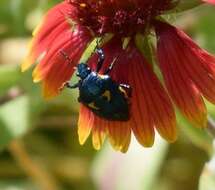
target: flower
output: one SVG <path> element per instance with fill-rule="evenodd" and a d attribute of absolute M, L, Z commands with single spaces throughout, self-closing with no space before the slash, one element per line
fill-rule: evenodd
<path fill-rule="evenodd" d="M 110 33 L 112 37 L 102 46 L 106 58 L 101 72 L 105 70 L 116 57 L 115 66 L 111 73 L 111 77 L 115 82 L 129 84 L 132 88 L 130 119 L 127 121 L 109 121 L 97 116 L 81 103 L 80 108 L 80 114 L 78 124 L 78 131 L 80 144 L 84 144 L 91 132 L 94 149 L 100 149 L 107 136 L 110 142 L 115 149 L 122 152 L 126 152 L 129 146 L 132 131 L 137 139 L 143 146 L 149 147 L 153 145 L 155 133 L 155 128 L 163 138 L 170 142 L 174 142 L 177 138 L 176 119 L 173 103 L 177 106 L 186 117 L 189 120 L 196 126 L 205 128 L 207 119 L 207 111 L 203 99 L 203 97 L 215 104 L 215 91 L 213 87 L 215 80 L 215 57 L 203 50 L 192 41 L 184 32 L 164 21 L 161 15 L 173 9 L 175 9 L 180 1 L 170 0 L 99 0 L 68 0 L 59 4 L 49 11 L 41 24 L 34 33 L 34 37 L 31 44 L 29 53 L 26 60 L 22 65 L 22 71 L 27 70 L 34 62 L 39 61 L 33 73 L 33 78 L 35 82 L 42 81 L 44 96 L 48 98 L 59 95 L 61 85 L 70 79 L 74 71 L 73 67 L 78 64 L 81 57 L 84 51 L 94 39 L 98 37 L 104 38 Z M 153 70 L 153 66 L 147 58 L 147 54 L 141 40 L 150 35 L 154 30 L 157 38 L 157 51 L 155 52 L 164 80 L 164 86 L 159 80 Z M 96 66 L 97 55 L 93 55 L 89 60 L 88 64 L 94 70 Z M 63 51 L 70 56 L 71 63 L 59 52 Z M 214 3 L 214 0 L 208 0 L 207 3 Z"/>
<path fill-rule="evenodd" d="M 202 0 L 207 3 L 215 4 L 215 0 Z"/>

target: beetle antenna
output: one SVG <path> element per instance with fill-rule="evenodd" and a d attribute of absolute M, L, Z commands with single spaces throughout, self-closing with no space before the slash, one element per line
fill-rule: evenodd
<path fill-rule="evenodd" d="M 108 68 L 104 73 L 104 75 L 108 74 L 113 68 L 117 59 L 119 58 L 117 57 L 115 57 Z"/>
<path fill-rule="evenodd" d="M 70 63 L 72 63 L 72 60 L 65 51 L 61 49 L 59 52 L 65 59 L 66 60 Z"/>
<path fill-rule="evenodd" d="M 116 62 L 122 54 L 124 52 L 122 52 L 116 56 L 113 60 L 108 68 L 104 73 L 104 74 L 108 74 L 113 68 Z"/>
<path fill-rule="evenodd" d="M 88 58 L 86 62 L 90 59 L 95 52 L 97 52 L 97 51 L 99 48 L 100 50 L 99 45 L 102 40 L 102 38 L 97 38 L 96 41 L 96 45 Z"/>

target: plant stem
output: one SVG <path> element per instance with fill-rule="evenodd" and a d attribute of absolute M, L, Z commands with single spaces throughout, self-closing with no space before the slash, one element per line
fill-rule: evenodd
<path fill-rule="evenodd" d="M 27 153 L 23 144 L 21 140 L 15 140 L 9 145 L 9 149 L 11 153 L 14 157 L 15 159 L 21 167 L 26 173 L 39 187 L 39 189 L 44 190 L 57 190 L 59 189 L 56 181 L 43 167 L 36 162 L 32 160 L 28 153 Z"/>

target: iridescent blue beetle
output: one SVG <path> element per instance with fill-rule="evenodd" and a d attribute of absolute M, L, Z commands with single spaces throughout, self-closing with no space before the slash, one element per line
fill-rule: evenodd
<path fill-rule="evenodd" d="M 76 74 L 80 79 L 77 84 L 70 84 L 70 82 L 67 82 L 63 85 L 72 89 L 79 88 L 79 96 L 78 101 L 85 105 L 97 115 L 108 120 L 124 121 L 128 120 L 130 115 L 129 110 L 130 105 L 129 102 L 129 98 L 131 94 L 131 89 L 129 85 L 125 84 L 118 84 L 112 80 L 109 74 L 113 68 L 114 64 L 114 60 L 106 71 L 102 74 L 98 74 L 101 69 L 105 59 L 104 51 L 100 48 L 96 48 L 96 52 L 99 57 L 97 65 L 96 71 L 92 71 L 89 66 L 85 63 L 78 63 Z M 62 52 L 63 55 L 68 59 L 70 58 L 66 54 Z"/>

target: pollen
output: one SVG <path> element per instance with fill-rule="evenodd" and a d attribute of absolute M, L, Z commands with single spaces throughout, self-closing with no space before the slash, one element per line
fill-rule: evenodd
<path fill-rule="evenodd" d="M 85 8 L 88 6 L 84 3 L 82 3 L 81 2 L 80 7 Z"/>

